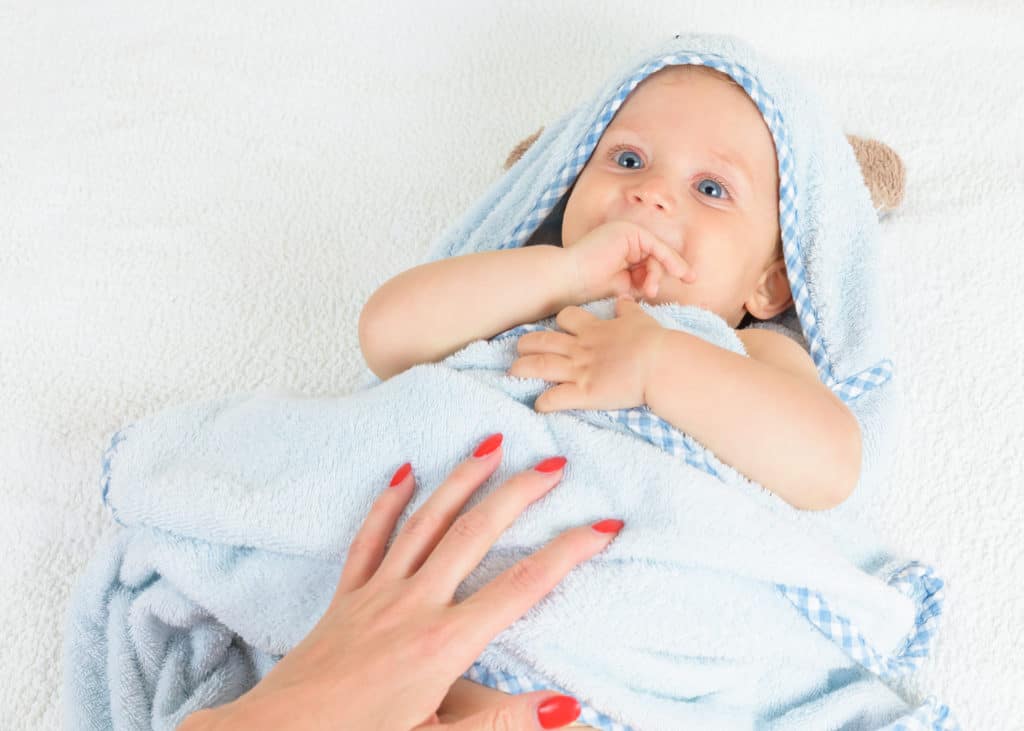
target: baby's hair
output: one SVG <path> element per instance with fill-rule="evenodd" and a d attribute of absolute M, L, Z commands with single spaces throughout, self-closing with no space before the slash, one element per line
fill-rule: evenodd
<path fill-rule="evenodd" d="M 646 80 L 650 78 L 663 78 L 667 81 L 672 81 L 681 77 L 689 73 L 701 73 L 717 79 L 723 82 L 737 87 L 745 94 L 747 93 L 739 83 L 726 73 L 705 65 L 697 64 L 677 64 L 667 66 L 648 76 Z"/>

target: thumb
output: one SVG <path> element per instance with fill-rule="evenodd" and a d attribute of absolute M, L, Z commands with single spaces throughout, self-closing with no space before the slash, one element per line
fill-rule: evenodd
<path fill-rule="evenodd" d="M 513 729 L 527 731 L 561 728 L 570 724 L 580 716 L 581 708 L 576 699 L 566 695 L 553 694 L 549 691 L 538 691 L 512 696 L 500 705 L 496 705 L 453 724 L 437 727 L 449 731 L 504 731 Z"/>

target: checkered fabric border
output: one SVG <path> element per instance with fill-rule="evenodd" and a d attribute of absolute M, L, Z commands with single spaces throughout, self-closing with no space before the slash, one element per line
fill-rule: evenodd
<path fill-rule="evenodd" d="M 501 671 L 491 671 L 478 662 L 473 664 L 463 676 L 467 679 L 504 692 L 515 695 L 534 691 L 547 690 L 575 697 L 573 694 L 561 689 L 553 683 L 539 683 L 526 676 L 519 676 Z M 607 731 L 633 731 L 631 727 L 623 724 L 580 701 L 581 713 L 576 722 Z"/>
<path fill-rule="evenodd" d="M 814 361 L 825 382 L 848 404 L 892 378 L 893 364 L 887 359 L 841 382 L 836 381 L 822 343 L 816 314 L 810 300 L 797 231 L 798 193 L 793 174 L 794 162 L 783 118 L 773 100 L 745 68 L 714 54 L 679 53 L 663 57 L 637 69 L 608 102 L 584 139 L 523 222 L 500 248 L 520 247 L 554 207 L 584 167 L 605 128 L 630 92 L 646 77 L 667 65 L 682 64 L 707 65 L 728 74 L 741 85 L 758 107 L 774 137 L 779 166 L 780 225 L 785 259 L 796 309 Z M 916 600 L 919 610 L 914 633 L 897 657 L 885 657 L 867 645 L 858 629 L 848 619 L 831 613 L 823 596 L 804 587 L 776 586 L 816 627 L 872 672 L 886 678 L 912 671 L 927 654 L 942 609 L 942 581 L 933 575 L 932 569 L 913 562 L 896 573 L 889 582 Z M 683 455 L 689 464 L 722 479 L 708 450 L 643 406 L 606 412 L 616 421 L 667 452 Z M 922 728 L 937 731 L 960 731 L 947 706 L 938 706 L 931 697 L 920 708 L 886 727 L 884 731 L 915 731 Z M 489 670 L 476 662 L 464 675 L 470 680 L 514 694 L 544 689 L 562 692 L 550 683 L 538 684 L 530 678 Z M 629 728 L 582 703 L 580 722 L 611 731 L 625 731 Z M 548 328 L 537 324 L 520 325 L 495 336 L 492 341 Z"/>
<path fill-rule="evenodd" d="M 934 697 L 930 695 L 922 705 L 910 713 L 883 727 L 880 731 L 961 731 L 961 727 L 945 705 L 939 705 Z M 551 683 L 540 683 L 527 676 L 519 676 L 501 671 L 491 671 L 478 662 L 472 665 L 462 677 L 474 682 L 515 695 L 534 691 L 547 690 L 573 696 Z M 598 711 L 580 700 L 581 713 L 576 722 L 607 731 L 633 731 L 633 727 L 621 723 Z"/>
<path fill-rule="evenodd" d="M 917 607 L 914 632 L 909 637 L 899 652 L 891 656 L 880 653 L 868 645 L 857 625 L 845 617 L 834 613 L 821 594 L 806 588 L 776 584 L 778 590 L 791 601 L 804 616 L 828 638 L 839 645 L 850 657 L 881 678 L 890 680 L 916 670 L 927 655 L 937 630 L 943 607 L 943 581 L 934 575 L 932 567 L 911 561 L 893 573 L 887 583 L 913 599 Z"/>
<path fill-rule="evenodd" d="M 893 374 L 893 365 L 891 360 L 883 359 L 879 363 L 856 374 L 839 383 L 832 385 L 832 390 L 846 403 L 851 403 L 864 394 L 879 387 L 892 378 Z"/>
<path fill-rule="evenodd" d="M 883 361 L 871 369 L 840 382 L 835 378 L 821 338 L 817 316 L 810 299 L 798 234 L 799 195 L 794 175 L 794 160 L 784 120 L 772 97 L 746 68 L 715 54 L 679 53 L 667 55 L 642 65 L 631 74 L 601 111 L 584 138 L 526 217 L 514 231 L 510 239 L 501 245 L 502 249 L 519 247 L 535 231 L 573 183 L 586 163 L 608 124 L 629 94 L 648 76 L 666 66 L 691 64 L 708 66 L 727 74 L 740 84 L 757 106 L 774 138 L 779 166 L 779 219 L 785 261 L 797 312 L 814 361 L 823 381 L 845 402 L 851 402 L 868 390 L 875 388 L 892 376 L 892 361 Z"/>
<path fill-rule="evenodd" d="M 910 713 L 883 727 L 880 731 L 961 731 L 961 727 L 946 705 L 941 705 L 934 696 L 929 696 L 922 705 Z"/>
<path fill-rule="evenodd" d="M 722 463 L 703 445 L 665 420 L 658 416 L 646 406 L 638 406 L 626 409 L 608 410 L 602 412 L 614 421 L 653 445 L 675 456 L 682 456 L 686 463 L 724 481 L 729 481 L 722 472 L 728 472 L 730 477 L 739 474 Z M 545 326 L 536 324 L 520 325 L 494 337 L 490 341 L 498 340 L 507 337 L 518 337 L 528 332 L 548 330 Z M 562 412 L 599 425 L 603 424 L 594 420 L 591 413 L 586 410 L 573 409 Z"/>

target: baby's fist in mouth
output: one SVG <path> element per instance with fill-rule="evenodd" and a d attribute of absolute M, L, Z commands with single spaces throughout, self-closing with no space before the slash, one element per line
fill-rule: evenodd
<path fill-rule="evenodd" d="M 635 300 L 644 296 L 644 283 L 647 277 L 647 268 L 646 263 L 640 263 L 630 270 L 631 286 L 632 290 L 631 294 Z"/>

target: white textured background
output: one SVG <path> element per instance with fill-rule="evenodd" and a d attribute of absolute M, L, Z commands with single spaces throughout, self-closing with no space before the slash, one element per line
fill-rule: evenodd
<path fill-rule="evenodd" d="M 913 702 L 932 692 L 952 707 L 965 729 L 1024 728 L 1022 509 L 1022 292 L 1024 236 L 1023 7 L 1014 3 L 883 2 L 713 3 L 673 0 L 486 3 L 270 2 L 80 2 L 0 3 L 0 560 L 0 729 L 59 728 L 62 624 L 71 585 L 110 522 L 101 505 L 98 478 L 108 436 L 123 423 L 185 400 L 280 385 L 312 395 L 347 393 L 363 375 L 356 328 L 360 306 L 382 281 L 420 261 L 432 239 L 482 194 L 515 144 L 580 102 L 639 49 L 681 30 L 736 34 L 802 74 L 820 90 L 848 132 L 884 140 L 902 156 L 908 168 L 907 202 L 884 226 L 886 277 L 898 340 L 892 357 L 908 397 L 907 430 L 892 477 L 886 525 L 905 554 L 933 564 L 947 583 L 947 612 L 933 657 L 901 692 Z"/>

